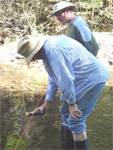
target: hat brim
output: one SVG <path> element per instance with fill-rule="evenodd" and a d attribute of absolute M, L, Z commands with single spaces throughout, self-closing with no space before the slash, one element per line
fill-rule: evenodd
<path fill-rule="evenodd" d="M 57 15 L 57 13 L 67 8 L 72 9 L 73 9 L 77 6 L 73 5 L 72 6 L 68 6 L 61 9 L 47 16 L 50 17 L 54 15 Z"/>
<path fill-rule="evenodd" d="M 35 47 L 28 57 L 25 57 L 25 61 L 28 66 L 32 60 L 32 59 L 37 52 L 41 49 L 47 37 L 46 36 L 37 37 L 39 38 L 39 42 L 38 40 L 37 43 Z"/>

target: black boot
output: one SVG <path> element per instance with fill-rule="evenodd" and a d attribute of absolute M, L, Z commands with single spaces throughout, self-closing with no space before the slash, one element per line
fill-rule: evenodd
<path fill-rule="evenodd" d="M 86 140 L 82 141 L 74 141 L 74 150 L 89 150 L 89 148 L 88 137 Z"/>
<path fill-rule="evenodd" d="M 74 147 L 73 136 L 70 129 L 68 127 L 64 126 L 62 126 L 62 132 L 61 130 L 62 140 L 62 150 L 66 150 L 66 149 L 70 150 L 74 150 Z"/>

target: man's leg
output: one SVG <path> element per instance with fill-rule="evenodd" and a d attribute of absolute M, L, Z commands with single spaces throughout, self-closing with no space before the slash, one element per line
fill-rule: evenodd
<path fill-rule="evenodd" d="M 77 104 L 78 108 L 82 111 L 82 116 L 77 120 L 72 117 L 70 113 L 68 121 L 69 128 L 71 129 L 73 135 L 74 143 L 74 149 L 77 150 L 89 150 L 89 146 L 86 132 L 86 126 L 85 121 L 90 114 L 93 110 L 98 99 L 105 85 L 105 83 L 101 83 L 97 85 L 83 96 L 78 102 L 77 100 Z"/>
<path fill-rule="evenodd" d="M 77 134 L 78 135 L 73 134 L 74 144 L 74 150 L 89 150 L 89 145 L 87 136 L 86 131 L 81 132 L 83 133 Z"/>
<path fill-rule="evenodd" d="M 70 129 L 68 127 L 64 126 L 62 126 L 61 137 L 62 135 L 62 150 L 68 149 L 69 150 L 74 150 L 74 147 L 73 136 Z"/>
<path fill-rule="evenodd" d="M 71 130 L 68 128 L 67 119 L 69 115 L 69 109 L 68 108 L 69 106 L 65 99 L 63 99 L 61 103 L 62 103 L 60 110 L 62 119 L 62 128 L 61 132 L 62 140 L 62 150 L 68 149 L 69 150 L 74 149 L 73 135 L 72 134 Z"/>

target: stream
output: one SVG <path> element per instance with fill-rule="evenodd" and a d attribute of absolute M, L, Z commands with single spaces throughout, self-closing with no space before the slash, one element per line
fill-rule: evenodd
<path fill-rule="evenodd" d="M 6 91 L 2 91 L 1 96 L 0 94 L 1 106 L 1 146 L 0 150 L 10 150 L 14 149 L 27 124 L 30 118 L 30 117 L 24 115 L 26 111 L 33 111 L 35 108 L 40 98 L 42 93 L 37 94 L 25 93 L 17 91 L 15 92 Z M 61 142 L 62 144 L 61 135 L 61 120 L 59 110 L 60 106 L 59 99 L 59 91 L 54 102 L 54 103 L 46 115 L 42 116 L 33 116 L 32 120 L 30 122 L 17 148 L 17 150 L 37 150 L 46 149 L 50 150 L 57 149 L 61 149 Z M 113 141 L 112 137 L 113 121 L 113 113 L 112 108 L 113 104 L 112 99 L 113 101 L 113 86 L 110 86 L 110 81 L 109 81 L 102 93 L 92 113 L 86 121 L 87 127 L 87 132 L 89 139 L 90 149 L 93 150 L 109 150 L 113 149 Z M 42 104 L 44 100 L 45 95 L 41 101 L 40 105 Z"/>

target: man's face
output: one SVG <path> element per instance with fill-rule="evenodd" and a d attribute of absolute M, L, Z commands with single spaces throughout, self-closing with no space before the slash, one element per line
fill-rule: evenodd
<path fill-rule="evenodd" d="M 34 61 L 42 59 L 42 47 L 34 56 L 31 61 Z"/>
<path fill-rule="evenodd" d="M 66 12 L 64 10 L 59 12 L 55 15 L 59 21 L 64 25 L 67 21 L 66 20 Z"/>

